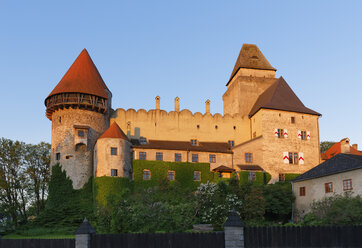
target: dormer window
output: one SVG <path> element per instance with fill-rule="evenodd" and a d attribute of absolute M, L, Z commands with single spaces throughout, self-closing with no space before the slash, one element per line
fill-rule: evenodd
<path fill-rule="evenodd" d="M 197 146 L 197 142 L 198 143 L 196 139 L 191 139 L 191 145 L 196 146 Z"/>
<path fill-rule="evenodd" d="M 78 130 L 78 137 L 84 138 L 85 134 L 84 136 L 84 131 L 82 130 Z"/>
<path fill-rule="evenodd" d="M 141 145 L 147 144 L 147 139 L 143 137 L 140 137 L 140 141 L 139 139 Z"/>

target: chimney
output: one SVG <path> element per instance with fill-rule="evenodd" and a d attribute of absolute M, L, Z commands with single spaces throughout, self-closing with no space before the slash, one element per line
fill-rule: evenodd
<path fill-rule="evenodd" d="M 176 97 L 174 101 L 175 105 L 175 112 L 179 112 L 180 110 L 180 108 L 179 97 Z"/>
<path fill-rule="evenodd" d="M 156 109 L 158 109 L 159 111 L 160 107 L 160 96 L 156 96 L 155 101 L 156 99 Z"/>
<path fill-rule="evenodd" d="M 341 148 L 341 153 L 350 153 L 350 140 L 348 138 L 344 138 L 346 139 L 342 139 L 340 142 Z"/>
<path fill-rule="evenodd" d="M 208 100 L 210 99 L 206 100 L 205 105 L 205 110 L 206 108 L 205 112 L 207 113 L 210 113 L 210 100 Z"/>
<path fill-rule="evenodd" d="M 358 150 L 358 145 L 357 144 L 353 144 L 352 147 L 357 150 Z"/>

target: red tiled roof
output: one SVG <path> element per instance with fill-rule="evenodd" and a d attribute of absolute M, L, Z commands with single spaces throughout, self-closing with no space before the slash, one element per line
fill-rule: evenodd
<path fill-rule="evenodd" d="M 325 153 L 321 154 L 321 158 L 324 160 L 327 160 L 331 158 L 340 153 L 341 153 L 341 142 L 348 138 L 344 138 L 339 142 L 336 143 L 329 148 Z M 362 151 L 360 151 L 356 149 L 351 146 L 350 145 L 350 150 L 349 154 L 356 155 L 362 155 Z"/>
<path fill-rule="evenodd" d="M 63 93 L 83 93 L 97 96 L 102 97 L 106 99 L 108 98 L 105 90 L 109 90 L 108 89 L 101 76 L 89 55 L 86 49 L 84 49 L 77 58 L 57 85 L 49 95 L 48 97 L 58 94 Z"/>
<path fill-rule="evenodd" d="M 98 139 L 107 138 L 120 138 L 126 140 L 128 140 L 128 138 L 117 124 L 118 123 L 114 122 L 111 125 Z"/>
<path fill-rule="evenodd" d="M 277 70 L 273 67 L 271 65 L 264 56 L 257 46 L 253 44 L 243 44 L 241 50 L 237 59 L 229 80 L 227 84 L 228 85 L 232 79 L 237 73 L 240 68 L 258 69 L 267 70 L 271 70 L 275 71 Z"/>
<path fill-rule="evenodd" d="M 218 167 L 213 169 L 212 171 L 219 172 L 234 172 L 235 170 L 235 169 L 222 165 Z"/>
<path fill-rule="evenodd" d="M 249 113 L 249 117 L 251 117 L 261 109 L 271 109 L 289 111 L 308 114 L 317 115 L 321 116 L 321 114 L 306 107 L 304 105 L 300 100 L 282 77 L 280 77 L 277 81 L 268 88 L 260 95 Z"/>

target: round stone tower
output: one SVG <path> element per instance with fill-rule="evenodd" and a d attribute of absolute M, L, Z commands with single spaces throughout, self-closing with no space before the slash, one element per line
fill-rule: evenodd
<path fill-rule="evenodd" d="M 45 100 L 46 110 L 46 115 L 52 122 L 51 166 L 59 163 L 73 182 L 73 188 L 79 189 L 87 182 L 93 171 L 93 153 L 95 144 L 100 135 L 109 127 L 109 118 L 111 110 L 111 99 L 112 95 L 103 80 L 87 51 L 84 49 L 77 58 L 61 80 Z"/>

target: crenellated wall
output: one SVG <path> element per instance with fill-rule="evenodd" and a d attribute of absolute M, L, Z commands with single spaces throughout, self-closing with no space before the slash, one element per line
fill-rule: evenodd
<path fill-rule="evenodd" d="M 250 134 L 249 129 L 249 122 L 248 118 L 242 118 L 239 114 L 232 115 L 222 115 L 217 113 L 213 115 L 209 113 L 202 114 L 199 112 L 193 113 L 185 109 L 179 112 L 172 111 L 168 112 L 156 109 L 147 111 L 143 109 L 137 111 L 133 109 L 123 110 L 125 109 L 119 108 L 112 114 L 110 122 L 116 121 L 116 122 L 124 132 L 134 138 L 144 137 L 148 139 L 178 141 L 188 141 L 191 139 L 196 139 L 203 142 L 226 142 L 229 140 L 234 140 L 236 144 L 240 143 L 249 139 Z"/>

